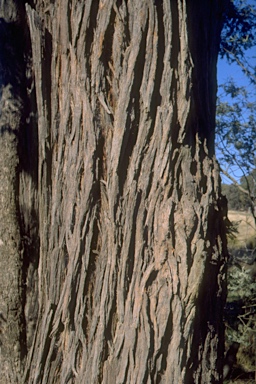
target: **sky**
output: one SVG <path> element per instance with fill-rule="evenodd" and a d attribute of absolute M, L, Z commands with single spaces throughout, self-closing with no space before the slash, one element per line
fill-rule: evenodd
<path fill-rule="evenodd" d="M 235 82 L 239 86 L 244 86 L 254 94 L 254 101 L 256 100 L 255 87 L 252 86 L 246 76 L 242 71 L 241 67 L 235 63 L 229 64 L 225 58 L 223 59 L 218 59 L 217 73 L 218 85 L 225 84 L 229 78 L 233 78 Z M 248 57 L 251 58 L 250 62 L 256 66 L 256 48 L 252 48 L 248 53 Z M 237 172 L 237 170 L 234 170 L 234 175 L 238 182 L 241 176 L 242 176 L 241 172 Z M 225 175 L 221 175 L 223 183 L 230 184 L 231 182 Z M 218 153 L 216 153 L 216 154 L 218 158 Z"/>
<path fill-rule="evenodd" d="M 217 69 L 218 71 L 217 75 L 218 79 L 218 85 L 222 84 L 226 82 L 228 78 L 233 77 L 233 78 L 238 85 L 245 86 L 249 88 L 250 88 L 250 84 L 248 79 L 242 71 L 241 67 L 237 64 L 235 63 L 229 64 L 225 58 L 221 60 L 219 57 Z M 251 59 L 250 62 L 255 65 L 256 61 L 255 56 L 256 58 L 256 48 L 251 50 L 250 50 L 248 54 Z"/>

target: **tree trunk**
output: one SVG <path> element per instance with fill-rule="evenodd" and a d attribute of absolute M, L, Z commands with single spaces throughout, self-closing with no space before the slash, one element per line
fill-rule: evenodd
<path fill-rule="evenodd" d="M 112 383 L 220 383 L 222 379 L 223 334 L 222 309 L 225 296 L 225 259 L 227 255 L 224 224 L 225 208 L 220 192 L 219 168 L 214 158 L 214 141 L 216 78 L 216 65 L 221 25 L 220 2 L 161 1 L 89 0 L 85 1 L 67 0 L 53 1 L 35 1 L 35 7 L 26 6 L 31 39 L 34 83 L 36 96 L 36 114 L 32 113 L 26 135 L 33 158 L 28 159 L 29 167 L 24 166 L 20 173 L 20 205 L 24 235 L 31 240 L 25 249 L 27 264 L 26 318 L 29 349 L 23 382 L 32 384 Z M 32 101 L 34 92 L 32 83 L 30 92 Z M 36 115 L 38 134 L 34 132 Z"/>
<path fill-rule="evenodd" d="M 1 0 L 0 5 L 0 150 L 0 210 L 1 214 L 0 227 L 0 346 L 0 384 L 21 383 L 23 364 L 26 352 L 25 340 L 24 307 L 24 292 L 22 284 L 23 278 L 23 254 L 20 227 L 20 216 L 18 199 L 19 193 L 19 143 L 23 122 L 25 93 L 23 89 L 25 81 L 25 71 L 22 46 L 23 42 L 23 32 L 21 24 L 21 20 L 25 13 L 11 0 Z"/>

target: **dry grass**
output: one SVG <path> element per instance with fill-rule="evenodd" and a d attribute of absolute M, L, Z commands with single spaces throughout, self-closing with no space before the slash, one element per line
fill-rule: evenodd
<path fill-rule="evenodd" d="M 244 247 L 246 246 L 246 242 L 254 236 L 256 236 L 256 229 L 255 225 L 254 220 L 251 214 L 247 212 L 233 211 L 232 210 L 228 212 L 228 217 L 231 222 L 238 222 L 238 233 L 236 237 L 236 245 L 239 246 Z"/>

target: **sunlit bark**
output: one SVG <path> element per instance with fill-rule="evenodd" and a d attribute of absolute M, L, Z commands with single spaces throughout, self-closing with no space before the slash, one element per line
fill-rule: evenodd
<path fill-rule="evenodd" d="M 221 383 L 223 343 L 222 309 L 225 292 L 224 276 L 226 248 L 223 219 L 224 211 L 220 191 L 219 169 L 215 160 L 213 146 L 216 85 L 216 64 L 221 24 L 219 2 L 208 1 L 196 3 L 181 1 L 89 1 L 62 0 L 57 2 L 37 1 L 34 7 L 26 6 L 31 39 L 33 71 L 37 113 L 37 124 L 31 116 L 30 135 L 38 126 L 38 135 L 34 134 L 30 148 L 38 155 L 33 167 L 21 170 L 20 200 L 24 218 L 23 231 L 27 230 L 32 243 L 40 239 L 40 253 L 36 262 L 37 244 L 26 248 L 26 254 L 33 262 L 29 264 L 26 314 L 28 325 L 31 312 L 31 328 L 36 321 L 36 331 L 29 331 L 29 350 L 24 378 L 26 383 L 132 383 Z M 29 220 L 33 217 L 36 223 L 33 235 Z M 26 185 L 29 192 L 26 200 Z"/>

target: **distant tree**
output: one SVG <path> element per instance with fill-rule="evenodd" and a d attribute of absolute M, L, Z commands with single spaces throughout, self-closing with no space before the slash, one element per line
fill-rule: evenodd
<path fill-rule="evenodd" d="M 253 84 L 256 84 L 256 80 L 255 71 L 256 67 L 251 64 L 246 55 L 246 51 L 256 45 L 256 6 L 245 0 L 232 0 L 225 3 L 226 8 L 224 14 L 224 24 L 221 35 L 220 52 L 220 57 L 227 59 L 229 63 L 236 63 L 241 67 L 243 71 Z"/>
<path fill-rule="evenodd" d="M 247 175 L 242 177 L 240 181 L 240 183 L 241 187 L 248 191 L 250 195 L 254 202 L 254 206 L 255 206 L 256 190 L 256 168 L 255 168 Z"/>
<path fill-rule="evenodd" d="M 247 197 L 243 199 L 245 204 L 249 203 L 250 210 L 255 220 L 255 188 L 256 182 L 255 175 L 256 159 L 255 155 L 256 131 L 256 106 L 255 93 L 250 92 L 243 86 L 238 86 L 233 78 L 229 78 L 225 84 L 221 84 L 217 105 L 216 134 L 216 143 L 218 159 L 220 161 L 223 174 L 230 179 L 234 185 L 238 187 Z M 246 55 L 246 51 L 256 46 L 256 7 L 248 2 L 243 0 L 236 0 L 226 4 L 226 11 L 224 15 L 225 22 L 223 27 L 220 48 L 220 57 L 227 59 L 229 63 L 236 63 L 242 70 L 254 88 L 256 84 L 256 67 L 252 65 L 249 59 Z M 238 174 L 244 176 L 240 184 L 237 175 Z M 246 180 L 249 176 L 250 180 Z"/>
<path fill-rule="evenodd" d="M 236 86 L 233 80 L 229 80 L 226 84 L 221 86 L 223 91 L 219 98 L 217 108 L 216 131 L 216 143 L 217 151 L 223 174 L 229 178 L 247 197 L 246 199 L 249 203 L 250 210 L 255 218 L 256 167 L 255 169 L 256 159 L 255 154 L 256 132 L 256 102 L 251 99 L 250 93 L 246 91 L 245 87 L 240 87 Z M 240 184 L 235 173 L 236 172 L 242 176 Z M 223 96 L 229 97 L 228 101 L 220 101 Z"/>
<path fill-rule="evenodd" d="M 226 84 L 219 86 L 223 90 L 218 99 L 217 107 L 216 130 L 216 145 L 218 158 L 221 164 L 222 173 L 247 196 L 246 200 L 249 202 L 249 206 L 252 214 L 255 217 L 256 175 L 256 158 L 255 154 L 256 134 L 256 101 L 251 93 L 247 91 L 245 87 L 240 87 L 236 85 L 233 79 L 229 79 Z M 236 176 L 242 174 L 241 183 L 239 183 L 239 178 Z"/>
<path fill-rule="evenodd" d="M 250 201 L 248 196 L 244 192 L 239 189 L 237 185 L 232 183 L 233 184 L 222 184 L 222 193 L 227 197 L 228 201 L 228 208 L 231 210 L 246 210 L 248 209 L 250 205 Z"/>
<path fill-rule="evenodd" d="M 226 173 L 229 173 L 229 167 L 237 167 L 244 176 L 249 175 L 255 168 L 255 163 L 256 159 L 255 154 L 256 130 L 256 100 L 253 99 L 253 95 L 247 91 L 245 87 L 240 87 L 236 85 L 233 79 L 229 79 L 227 83 L 219 87 L 224 91 L 219 94 L 217 106 L 216 133 L 216 142 L 218 151 L 219 151 L 221 164 L 226 165 Z"/>

